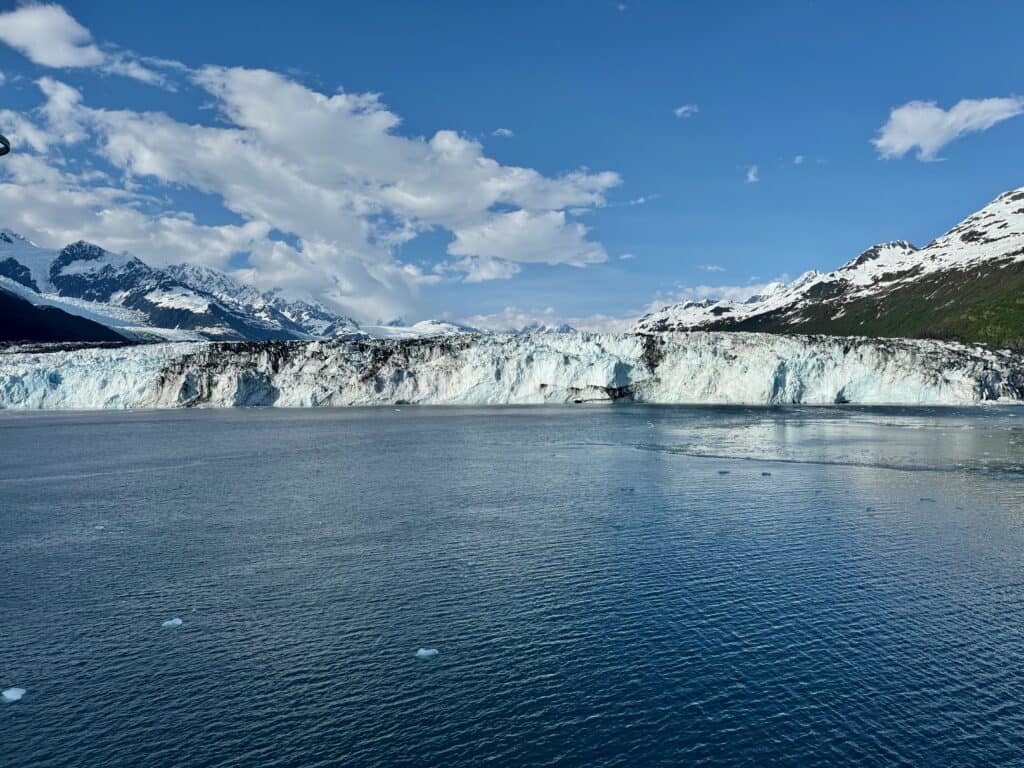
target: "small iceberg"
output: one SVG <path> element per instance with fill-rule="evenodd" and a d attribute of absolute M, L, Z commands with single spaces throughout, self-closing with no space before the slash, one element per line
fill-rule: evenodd
<path fill-rule="evenodd" d="M 12 703 L 20 700 L 25 694 L 25 689 L 16 687 L 12 687 L 2 691 L 1 695 L 5 703 Z"/>
<path fill-rule="evenodd" d="M 166 621 L 162 622 L 161 626 L 165 628 L 175 628 L 181 626 L 183 622 L 180 618 L 175 617 Z"/>
<path fill-rule="evenodd" d="M 431 659 L 439 655 L 439 650 L 432 648 L 419 648 L 415 654 L 416 658 L 424 660 Z"/>

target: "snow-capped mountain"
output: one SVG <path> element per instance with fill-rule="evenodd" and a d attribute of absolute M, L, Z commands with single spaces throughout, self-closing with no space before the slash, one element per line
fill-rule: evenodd
<path fill-rule="evenodd" d="M 50 250 L 39 248 L 22 236 L 8 229 L 0 229 L 0 277 L 5 277 L 36 292 L 47 290 L 49 286 L 49 266 L 56 259 L 56 253 Z"/>
<path fill-rule="evenodd" d="M 680 302 L 644 316 L 635 326 L 638 331 L 709 329 L 881 336 L 931 337 L 983 342 L 1001 346 L 1024 347 L 1024 187 L 1004 194 L 920 250 L 904 240 L 873 246 L 832 273 L 808 272 L 790 284 L 773 283 L 763 293 L 740 302 L 728 301 Z"/>
<path fill-rule="evenodd" d="M 546 323 L 538 321 L 534 321 L 512 332 L 518 335 L 543 334 L 563 334 L 578 333 L 577 329 L 570 325 L 565 323 L 559 324 Z"/>
<path fill-rule="evenodd" d="M 1024 398 L 1024 354 L 950 342 L 711 332 L 651 334 L 456 335 L 423 339 L 355 339 L 299 343 L 163 344 L 67 351 L 0 351 L 0 408 L 97 408 L 277 406 L 298 407 L 403 404 L 581 403 L 626 400 L 647 403 L 826 404 L 966 404 L 987 401 L 1021 402 Z"/>
<path fill-rule="evenodd" d="M 358 331 L 356 322 L 315 303 L 288 300 L 276 293 L 263 293 L 238 283 L 219 271 L 193 265 L 180 265 L 158 270 L 131 256 L 109 252 L 96 245 L 79 241 L 56 252 L 38 247 L 10 230 L 0 230 L 0 287 L 35 306 L 46 305 L 106 325 L 129 339 L 144 340 L 163 339 L 254 340 L 331 338 Z"/>
<path fill-rule="evenodd" d="M 470 326 L 448 321 L 432 319 L 418 322 L 410 325 L 406 325 L 399 321 L 381 325 L 361 325 L 361 330 L 370 337 L 384 339 L 415 339 L 432 337 L 455 336 L 463 334 L 480 334 L 481 331 Z"/>

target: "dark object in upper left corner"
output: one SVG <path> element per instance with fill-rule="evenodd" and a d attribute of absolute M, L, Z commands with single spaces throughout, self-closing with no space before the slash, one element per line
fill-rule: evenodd
<path fill-rule="evenodd" d="M 8 139 L 2 135 L 0 135 L 0 156 L 3 156 L 7 154 L 11 151 L 11 145 Z"/>

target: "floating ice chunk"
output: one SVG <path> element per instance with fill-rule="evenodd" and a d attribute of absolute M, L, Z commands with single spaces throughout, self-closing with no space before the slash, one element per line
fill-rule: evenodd
<path fill-rule="evenodd" d="M 439 655 L 439 650 L 432 648 L 419 648 L 415 653 L 416 658 L 425 660 L 427 659 L 431 659 Z"/>
<path fill-rule="evenodd" d="M 166 621 L 162 622 L 161 626 L 165 628 L 175 628 L 181 626 L 183 622 L 180 618 L 175 617 Z"/>
<path fill-rule="evenodd" d="M 25 693 L 25 689 L 16 687 L 12 687 L 2 691 L 1 695 L 5 703 L 12 703 L 21 699 Z"/>
<path fill-rule="evenodd" d="M 94 530 L 100 531 L 105 530 L 105 526 L 101 524 L 99 524 L 94 526 Z"/>

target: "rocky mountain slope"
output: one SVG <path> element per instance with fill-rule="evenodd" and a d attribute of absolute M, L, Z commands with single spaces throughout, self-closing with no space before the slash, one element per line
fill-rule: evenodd
<path fill-rule="evenodd" d="M 1024 187 L 1004 194 L 920 250 L 904 240 L 874 246 L 832 273 L 808 272 L 790 284 L 772 284 L 766 292 L 742 302 L 719 301 L 681 302 L 644 316 L 635 327 L 640 332 L 695 329 L 950 339 L 1024 349 Z"/>
<path fill-rule="evenodd" d="M 19 296 L 0 287 L 0 342 L 127 342 L 125 338 L 104 325 L 80 316 L 68 313 L 56 307 L 34 305 Z"/>
<path fill-rule="evenodd" d="M 66 351 L 0 351 L 0 408 L 96 408 L 276 406 L 336 406 L 402 404 L 476 404 L 606 402 L 622 400 L 650 403 L 829 404 L 837 403 L 950 404 L 1024 400 L 1024 354 L 946 342 L 729 333 L 621 334 L 462 335 L 424 339 L 360 339 L 303 343 L 262 342 L 221 344 L 180 343 Z"/>
<path fill-rule="evenodd" d="M 112 253 L 92 244 L 78 241 L 56 252 L 41 248 L 9 230 L 0 230 L 0 287 L 32 304 L 50 306 L 108 326 L 122 336 L 137 340 L 172 339 L 243 340 L 304 340 L 335 337 L 358 331 L 356 322 L 310 302 L 290 301 L 275 293 L 263 293 L 239 284 L 223 273 L 204 267 L 186 264 L 156 270 L 133 256 Z"/>

